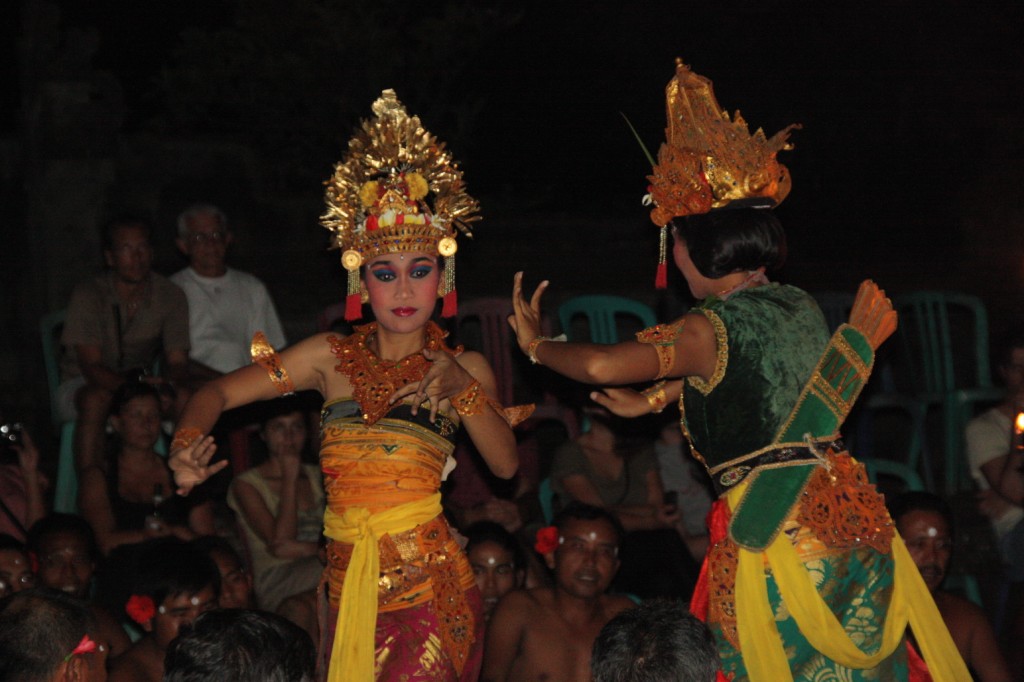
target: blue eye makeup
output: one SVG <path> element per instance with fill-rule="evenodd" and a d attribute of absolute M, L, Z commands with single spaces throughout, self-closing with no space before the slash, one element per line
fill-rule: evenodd
<path fill-rule="evenodd" d="M 423 278 L 429 275 L 432 271 L 434 267 L 427 265 L 421 265 L 416 267 L 411 271 L 410 276 L 414 278 Z"/>
<path fill-rule="evenodd" d="M 371 273 L 377 280 L 385 282 L 391 281 L 395 278 L 395 274 L 393 270 L 385 267 L 371 269 Z"/>

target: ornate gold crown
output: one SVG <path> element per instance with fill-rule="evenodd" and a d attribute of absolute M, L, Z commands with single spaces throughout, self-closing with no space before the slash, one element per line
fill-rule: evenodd
<path fill-rule="evenodd" d="M 444 144 L 423 128 L 418 116 L 409 116 L 393 90 L 387 89 L 371 107 L 376 117 L 364 121 L 349 142 L 348 152 L 336 166 L 332 178 L 325 183 L 327 211 L 321 218 L 323 226 L 334 232 L 333 245 L 342 250 L 341 263 L 349 273 L 346 319 L 359 319 L 359 269 L 367 261 L 382 254 L 421 251 L 446 257 L 442 290 L 445 297 L 444 316 L 454 315 L 455 300 L 454 277 L 454 257 L 457 247 L 455 239 L 459 231 L 471 236 L 469 224 L 480 218 L 478 201 L 466 193 L 462 175 Z"/>
<path fill-rule="evenodd" d="M 738 110 L 733 121 L 717 102 L 711 81 L 694 73 L 677 57 L 675 75 L 666 88 L 667 125 L 665 142 L 661 147 L 650 180 L 650 198 L 655 206 L 651 213 L 652 222 L 663 227 L 674 217 L 703 213 L 726 206 L 735 201 L 763 199 L 762 206 L 776 206 L 788 195 L 791 184 L 788 170 L 775 159 L 778 151 L 792 148 L 788 141 L 790 131 L 800 125 L 791 125 L 767 139 L 761 128 L 752 135 Z"/>

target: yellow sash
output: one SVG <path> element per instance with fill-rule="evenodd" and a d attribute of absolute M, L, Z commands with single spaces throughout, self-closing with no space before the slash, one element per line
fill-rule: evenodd
<path fill-rule="evenodd" d="M 766 589 L 764 559 L 766 555 L 785 605 L 809 644 L 828 658 L 848 668 L 859 669 L 875 667 L 900 645 L 908 619 L 934 682 L 955 682 L 971 678 L 917 568 L 897 533 L 891 547 L 895 566 L 894 583 L 879 650 L 873 654 L 865 653 L 851 641 L 844 628 L 821 597 L 812 579 L 788 537 L 780 532 L 762 554 L 739 548 L 735 592 L 738 637 L 749 678 L 752 682 L 792 682 L 793 678 Z M 734 506 L 742 496 L 745 483 L 727 493 L 730 506 Z"/>
<path fill-rule="evenodd" d="M 342 682 L 346 681 L 371 682 L 374 678 L 375 656 L 375 630 L 378 606 L 378 581 L 380 573 L 379 539 L 386 534 L 407 531 L 438 516 L 441 512 L 440 494 L 436 493 L 425 498 L 397 506 L 371 515 L 365 507 L 348 508 L 341 516 L 328 509 L 325 514 L 325 535 L 331 539 L 353 545 L 352 555 L 346 571 L 339 602 L 339 609 L 328 674 L 328 682 Z"/>

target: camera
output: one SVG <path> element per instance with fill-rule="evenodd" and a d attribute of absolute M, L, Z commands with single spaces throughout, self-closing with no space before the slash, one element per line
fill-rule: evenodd
<path fill-rule="evenodd" d="M 7 444 L 21 445 L 22 441 L 22 433 L 24 429 L 23 424 L 16 422 L 0 424 L 0 442 Z"/>
<path fill-rule="evenodd" d="M 18 446 L 22 444 L 23 440 L 22 435 L 24 428 L 22 424 L 17 422 L 0 424 L 0 464 L 17 461 L 17 452 L 13 446 Z"/>

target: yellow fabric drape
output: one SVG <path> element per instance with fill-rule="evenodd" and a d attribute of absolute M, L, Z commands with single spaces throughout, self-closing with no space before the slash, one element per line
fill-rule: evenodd
<path fill-rule="evenodd" d="M 879 650 L 873 654 L 865 653 L 851 641 L 843 626 L 822 598 L 789 538 L 781 532 L 762 555 L 739 548 L 735 592 L 738 636 L 749 679 L 753 682 L 791 682 L 793 677 L 768 597 L 764 561 L 766 555 L 776 583 L 787 608 L 810 645 L 825 656 L 848 668 L 859 669 L 876 667 L 900 645 L 908 619 L 935 682 L 955 682 L 971 678 L 924 582 L 898 534 L 894 538 L 891 549 L 895 565 L 894 583 Z M 727 495 L 731 508 L 738 502 L 747 484 L 742 484 Z"/>
<path fill-rule="evenodd" d="M 374 678 L 375 630 L 378 606 L 378 581 L 380 573 L 379 539 L 386 534 L 404 532 L 441 515 L 440 493 L 436 494 L 372 514 L 364 507 L 350 507 L 341 516 L 329 509 L 325 513 L 325 535 L 333 540 L 353 544 L 353 549 L 342 587 L 337 622 L 328 675 L 328 682 L 371 682 Z"/>

